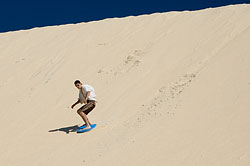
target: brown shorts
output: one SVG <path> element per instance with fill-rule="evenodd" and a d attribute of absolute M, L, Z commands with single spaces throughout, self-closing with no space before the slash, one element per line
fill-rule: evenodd
<path fill-rule="evenodd" d="M 85 106 L 80 107 L 80 110 L 84 112 L 86 115 L 92 111 L 95 107 L 96 103 L 94 100 L 87 100 L 87 104 L 83 105 Z"/>

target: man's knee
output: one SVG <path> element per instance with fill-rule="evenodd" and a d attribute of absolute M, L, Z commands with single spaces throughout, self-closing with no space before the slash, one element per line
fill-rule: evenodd
<path fill-rule="evenodd" d="M 78 109 L 77 112 L 79 114 L 83 111 L 80 109 Z"/>

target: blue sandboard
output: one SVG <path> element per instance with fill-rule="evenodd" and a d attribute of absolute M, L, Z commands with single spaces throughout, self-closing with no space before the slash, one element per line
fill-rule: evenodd
<path fill-rule="evenodd" d="M 90 126 L 92 127 L 89 129 L 85 129 L 86 126 L 83 126 L 79 127 L 79 130 L 78 128 L 77 133 L 81 133 L 89 131 L 95 128 L 96 126 L 96 124 L 91 124 Z"/>
<path fill-rule="evenodd" d="M 86 128 L 86 124 L 83 125 L 78 128 L 78 129 L 82 129 Z M 92 125 L 91 123 L 90 126 Z M 96 124 L 95 123 L 95 125 L 96 125 Z"/>
<path fill-rule="evenodd" d="M 78 128 L 79 129 L 83 129 L 87 126 L 85 125 L 83 125 Z"/>

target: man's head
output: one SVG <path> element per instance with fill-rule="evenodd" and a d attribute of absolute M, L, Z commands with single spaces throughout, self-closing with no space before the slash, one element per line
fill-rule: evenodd
<path fill-rule="evenodd" d="M 82 87 L 82 83 L 78 80 L 77 79 L 74 83 L 76 87 L 76 88 L 81 89 Z"/>

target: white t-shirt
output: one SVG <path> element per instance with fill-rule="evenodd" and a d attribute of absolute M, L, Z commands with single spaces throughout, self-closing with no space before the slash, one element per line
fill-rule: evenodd
<path fill-rule="evenodd" d="M 79 89 L 79 98 L 81 103 L 83 103 L 85 98 L 88 91 L 90 91 L 90 95 L 89 95 L 87 100 L 92 100 L 96 101 L 96 97 L 95 99 L 96 96 L 94 88 L 92 86 L 88 85 L 85 84 L 84 86 L 83 84 L 81 89 Z"/>

